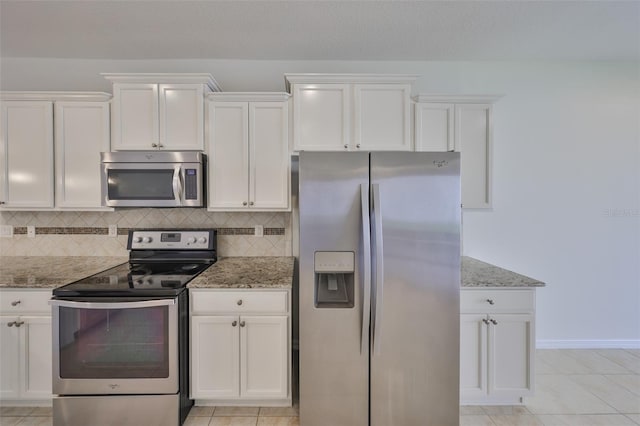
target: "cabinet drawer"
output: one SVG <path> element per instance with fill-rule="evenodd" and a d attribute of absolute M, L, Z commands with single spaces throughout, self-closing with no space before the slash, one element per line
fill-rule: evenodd
<path fill-rule="evenodd" d="M 231 313 L 253 313 L 257 312 L 264 313 L 286 313 L 288 310 L 288 303 L 287 292 L 283 291 L 209 291 L 205 290 L 197 291 L 191 290 L 191 309 L 193 314 L 220 313 L 218 312 Z"/>
<path fill-rule="evenodd" d="M 33 313 L 50 313 L 51 309 L 48 302 L 51 298 L 51 290 L 35 291 L 5 290 L 0 290 L 0 313 L 5 315 Z"/>
<path fill-rule="evenodd" d="M 506 312 L 511 313 L 530 312 L 534 312 L 535 303 L 534 290 L 466 290 L 462 289 L 460 297 L 460 309 L 462 313 L 501 313 Z"/>

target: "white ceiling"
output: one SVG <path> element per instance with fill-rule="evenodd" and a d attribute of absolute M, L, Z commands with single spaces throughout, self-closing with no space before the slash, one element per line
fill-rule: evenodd
<path fill-rule="evenodd" d="M 401 1 L 313 1 L 309 0 L 287 1 L 96 1 L 92 0 L 58 1 L 0 0 L 0 56 L 5 57 L 43 57 L 109 59 L 249 59 L 302 60 L 640 60 L 640 1 Z"/>

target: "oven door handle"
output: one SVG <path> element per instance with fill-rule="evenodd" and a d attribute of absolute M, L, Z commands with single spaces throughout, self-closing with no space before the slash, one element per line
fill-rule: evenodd
<path fill-rule="evenodd" d="M 165 306 L 171 306 L 176 304 L 175 299 L 167 299 L 153 300 L 129 302 L 80 302 L 65 300 L 51 299 L 49 302 L 50 305 L 56 307 L 65 307 L 83 309 L 122 309 L 143 308 Z"/>

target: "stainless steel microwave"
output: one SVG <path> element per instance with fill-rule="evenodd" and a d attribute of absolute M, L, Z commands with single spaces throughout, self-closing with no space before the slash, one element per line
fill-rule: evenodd
<path fill-rule="evenodd" d="M 201 207 L 205 206 L 205 188 L 206 156 L 199 152 L 159 151 L 122 151 L 118 152 L 101 152 L 101 166 L 102 170 L 101 183 L 103 205 L 111 207 Z"/>

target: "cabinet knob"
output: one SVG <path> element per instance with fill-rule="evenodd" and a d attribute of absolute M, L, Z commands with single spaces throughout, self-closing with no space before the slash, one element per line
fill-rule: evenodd
<path fill-rule="evenodd" d="M 248 205 L 253 206 L 254 204 L 254 202 L 252 201 L 248 203 L 250 204 Z"/>
<path fill-rule="evenodd" d="M 240 327 L 245 327 L 245 322 L 244 321 L 240 321 Z"/>
<path fill-rule="evenodd" d="M 242 206 L 247 206 L 248 203 L 246 201 L 242 203 L 244 205 Z"/>
<path fill-rule="evenodd" d="M 482 320 L 484 323 L 488 325 L 489 324 L 489 320 L 487 320 L 486 318 Z"/>
<path fill-rule="evenodd" d="M 241 299 L 237 301 L 237 305 L 239 305 L 239 306 L 243 304 L 243 303 L 242 299 Z"/>
<path fill-rule="evenodd" d="M 16 321 L 15 324 L 16 327 L 19 327 L 24 324 L 24 321 Z"/>
<path fill-rule="evenodd" d="M 4 201 L 0 201 L 0 205 L 2 205 L 6 204 Z"/>
<path fill-rule="evenodd" d="M 153 142 L 151 146 L 155 148 L 159 147 L 158 146 L 158 144 L 154 143 Z"/>
<path fill-rule="evenodd" d="M 348 145 L 346 143 L 344 146 L 345 149 L 348 149 Z"/>
<path fill-rule="evenodd" d="M 490 319 L 490 322 L 495 325 L 499 324 L 498 323 L 495 319 Z"/>
<path fill-rule="evenodd" d="M 16 306 L 20 304 L 21 302 L 21 300 L 16 300 L 11 302 L 11 306 Z"/>
<path fill-rule="evenodd" d="M 13 322 L 8 322 L 7 325 L 9 327 L 11 327 L 15 325 L 15 321 L 11 321 Z"/>
<path fill-rule="evenodd" d="M 236 327 L 237 323 L 238 322 L 234 320 L 232 323 L 232 326 L 235 327 Z"/>
<path fill-rule="evenodd" d="M 165 146 L 162 144 L 158 144 L 159 149 L 160 148 L 163 148 Z"/>
<path fill-rule="evenodd" d="M 494 300 L 492 299 L 486 299 L 486 302 L 490 304 L 490 305 L 494 305 Z"/>
<path fill-rule="evenodd" d="M 362 145 L 358 144 L 356 146 L 359 150 L 361 146 Z"/>

